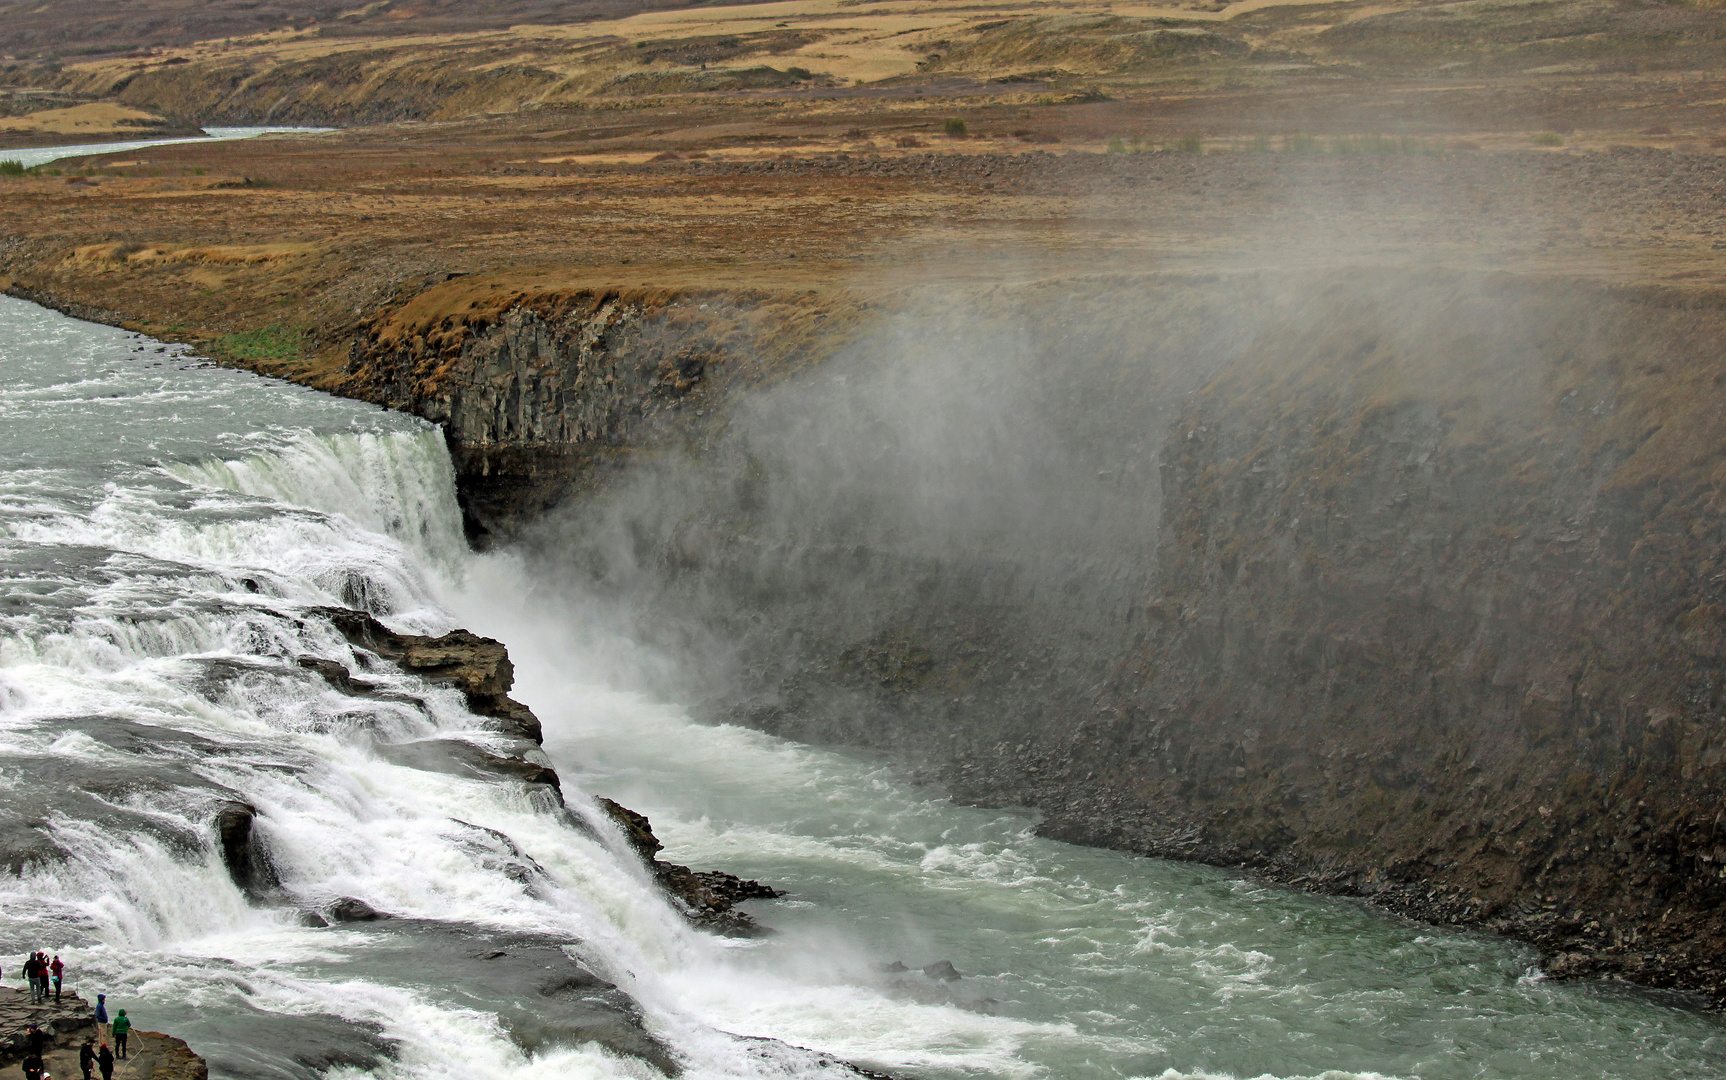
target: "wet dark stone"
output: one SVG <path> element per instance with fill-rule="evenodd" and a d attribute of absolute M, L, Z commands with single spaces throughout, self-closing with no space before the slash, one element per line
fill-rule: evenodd
<path fill-rule="evenodd" d="M 735 905 L 749 899 L 771 899 L 785 895 L 782 891 L 755 881 L 718 871 L 695 872 L 686 866 L 659 861 L 653 856 L 664 847 L 654 835 L 648 818 L 609 799 L 598 799 L 600 807 L 622 828 L 626 840 L 647 865 L 658 883 L 694 924 L 727 936 L 748 937 L 772 933 L 746 913 L 736 909 Z"/>
<path fill-rule="evenodd" d="M 327 909 L 328 918 L 334 922 L 343 923 L 380 920 L 390 918 L 359 899 L 350 897 L 345 897 L 338 900 Z"/>
<path fill-rule="evenodd" d="M 459 629 L 438 637 L 395 633 L 366 612 L 346 608 L 320 607 L 309 610 L 308 615 L 328 620 L 351 643 L 430 681 L 454 687 L 463 693 L 471 712 L 496 720 L 496 730 L 537 744 L 543 741 L 541 724 L 529 708 L 507 696 L 513 684 L 513 666 L 502 643 Z"/>
<path fill-rule="evenodd" d="M 227 1029 L 237 1028 L 245 1033 L 243 1039 L 202 1037 L 197 1019 L 180 1032 L 191 1042 L 208 1048 L 207 1059 L 211 1075 L 247 1080 L 319 1080 L 335 1068 L 369 1072 L 396 1055 L 398 1043 L 384 1036 L 378 1026 L 328 1015 L 295 1015 L 267 1012 L 236 1003 L 228 1008 L 220 1022 Z"/>
<path fill-rule="evenodd" d="M 598 803 L 623 831 L 626 839 L 642 858 L 651 862 L 664 846 L 657 839 L 646 816 L 635 812 L 608 798 L 599 798 Z"/>
<path fill-rule="evenodd" d="M 436 738 L 377 747 L 378 755 L 394 763 L 424 770 L 455 775 L 468 775 L 491 779 L 515 779 L 531 784 L 541 784 L 560 790 L 560 780 L 555 770 L 548 766 L 522 758 L 499 755 L 459 738 Z"/>
<path fill-rule="evenodd" d="M 257 810 L 246 802 L 229 801 L 216 813 L 215 826 L 223 860 L 235 885 L 251 894 L 278 887 L 279 879 L 261 844 L 256 841 L 253 826 Z"/>
<path fill-rule="evenodd" d="M 334 661 L 315 657 L 305 656 L 297 659 L 298 665 L 319 675 L 336 690 L 345 694 L 357 696 L 365 694 L 374 689 L 373 684 L 354 679 L 348 669 L 343 665 Z"/>
<path fill-rule="evenodd" d="M 422 972 L 431 991 L 455 1005 L 497 1014 L 511 1038 L 529 1054 L 550 1047 L 595 1043 L 617 1053 L 645 1061 L 672 1077 L 681 1071 L 668 1049 L 646 1029 L 640 1012 L 628 995 L 572 958 L 568 950 L 579 943 L 540 934 L 476 932 L 472 927 L 421 920 L 398 919 L 379 926 L 388 933 L 371 948 L 372 963 L 393 967 L 400 964 Z"/>

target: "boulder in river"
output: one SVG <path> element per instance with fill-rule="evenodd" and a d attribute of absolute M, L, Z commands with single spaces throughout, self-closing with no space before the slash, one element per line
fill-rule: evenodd
<path fill-rule="evenodd" d="M 235 885 L 251 896 L 280 886 L 275 869 L 255 835 L 254 828 L 256 808 L 235 799 L 222 804 L 214 823 L 223 860 Z"/>
<path fill-rule="evenodd" d="M 388 918 L 385 914 L 379 912 L 364 901 L 351 897 L 343 897 L 334 902 L 327 910 L 328 918 L 334 922 L 346 923 L 378 920 Z"/>

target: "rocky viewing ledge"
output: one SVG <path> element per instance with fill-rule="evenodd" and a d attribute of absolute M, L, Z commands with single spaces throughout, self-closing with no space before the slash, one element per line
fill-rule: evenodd
<path fill-rule="evenodd" d="M 85 1037 L 98 1034 L 93 1005 L 74 993 L 63 992 L 59 1000 L 33 1005 L 26 990 L 0 986 L 0 1068 L 16 1069 L 27 1053 L 26 1029 L 34 1023 L 49 1039 L 43 1054 L 49 1075 L 67 1080 L 82 1075 L 77 1056 Z M 207 1080 L 208 1070 L 205 1060 L 191 1050 L 184 1041 L 165 1034 L 134 1028 L 130 1035 L 129 1056 L 115 1063 L 115 1080 Z"/>

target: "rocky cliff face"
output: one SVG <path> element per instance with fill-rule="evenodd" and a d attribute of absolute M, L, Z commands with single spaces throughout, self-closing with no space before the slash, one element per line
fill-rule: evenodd
<path fill-rule="evenodd" d="M 797 297 L 705 296 L 650 290 L 563 290 L 516 287 L 482 279 L 456 278 L 427 290 L 369 325 L 352 342 L 340 391 L 446 424 L 472 538 L 483 542 L 494 533 L 508 534 L 628 458 L 637 447 L 680 445 L 701 437 L 708 411 L 727 387 L 769 376 L 776 366 L 796 365 L 819 332 L 811 327 L 827 315 Z"/>
<path fill-rule="evenodd" d="M 1716 345 L 1723 309 L 1708 298 L 1478 275 L 1331 271 L 1324 274 L 1098 279 L 966 296 L 962 318 L 900 312 L 817 341 L 784 306 L 611 295 L 515 304 L 473 324 L 402 311 L 356 348 L 350 376 L 372 396 L 447 422 L 476 524 L 525 534 L 545 573 L 608 602 L 634 635 L 681 660 L 684 694 L 718 715 L 799 738 L 893 750 L 970 800 L 1040 807 L 1049 835 L 1128 850 L 1235 864 L 1302 886 L 1364 895 L 1409 914 L 1514 932 L 1541 944 L 1558 974 L 1614 974 L 1726 996 L 1726 969 L 1715 959 L 1726 928 L 1726 841 L 1718 833 L 1726 749 L 1720 694 L 1726 645 L 1719 506 L 1726 475 L 1726 363 Z"/>
<path fill-rule="evenodd" d="M 1541 943 L 1558 973 L 1607 972 L 1726 996 L 1726 969 L 1719 964 L 1726 865 L 1720 822 L 1726 783 L 1720 509 L 1726 475 L 1726 359 L 1718 349 L 1719 301 L 1434 278 L 1386 289 L 1337 284 L 1313 297 L 1324 318 L 1285 323 L 1272 349 L 1250 349 L 1190 399 L 1165 436 L 1159 583 L 1144 605 L 1148 623 L 1098 696 L 1095 713 L 1045 752 L 1093 768 L 1107 795 L 1054 807 L 1046 829 L 1058 835 L 1263 866 L 1425 914 L 1508 929 Z"/>

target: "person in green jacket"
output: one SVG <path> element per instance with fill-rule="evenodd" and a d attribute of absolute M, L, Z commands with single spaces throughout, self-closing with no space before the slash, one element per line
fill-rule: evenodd
<path fill-rule="evenodd" d="M 131 1024 L 125 1009 L 119 1009 L 114 1019 L 111 1028 L 115 1041 L 118 1058 L 124 1060 L 127 1056 L 127 1042 Z"/>

